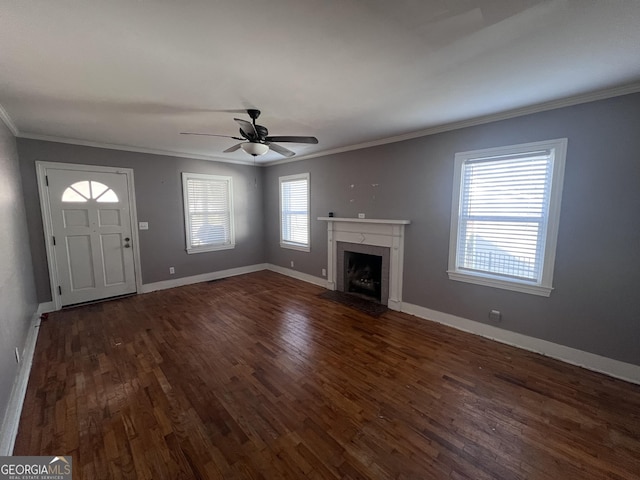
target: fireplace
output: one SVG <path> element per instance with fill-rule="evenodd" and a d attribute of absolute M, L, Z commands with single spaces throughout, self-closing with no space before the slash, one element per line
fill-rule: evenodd
<path fill-rule="evenodd" d="M 386 247 L 350 243 L 346 242 L 337 242 L 337 263 L 336 267 L 337 279 L 336 290 L 351 294 L 386 305 L 389 297 L 389 275 L 390 249 Z"/>
<path fill-rule="evenodd" d="M 380 302 L 381 298 L 382 266 L 382 257 L 375 255 L 371 255 L 352 252 L 345 252 L 345 266 L 344 277 L 345 291 L 348 293 L 369 298 Z"/>
<path fill-rule="evenodd" d="M 360 254 L 382 257 L 380 269 L 380 298 L 377 300 L 377 287 L 369 285 L 369 272 L 357 282 L 360 291 L 351 293 L 362 295 L 364 290 L 376 290 L 376 300 L 393 310 L 402 310 L 402 284 L 404 256 L 404 234 L 405 226 L 411 224 L 409 220 L 365 219 L 358 218 L 319 217 L 319 220 L 327 221 L 328 229 L 327 289 L 347 292 L 345 287 L 346 265 L 348 270 L 351 258 L 345 260 L 345 252 L 354 252 Z"/>

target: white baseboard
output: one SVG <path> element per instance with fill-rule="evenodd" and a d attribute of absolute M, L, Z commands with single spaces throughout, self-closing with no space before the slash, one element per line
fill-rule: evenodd
<path fill-rule="evenodd" d="M 38 307 L 37 312 L 38 317 L 39 317 L 44 313 L 52 312 L 56 310 L 54 301 L 52 301 L 48 302 L 40 303 Z"/>
<path fill-rule="evenodd" d="M 402 308 L 402 302 L 397 301 L 389 299 L 388 300 L 387 307 L 392 310 L 399 311 L 403 311 Z"/>
<path fill-rule="evenodd" d="M 433 310 L 423 307 L 403 302 L 402 311 L 420 318 L 453 327 L 457 329 L 529 351 L 537 353 L 594 371 L 636 384 L 640 384 L 640 366 L 627 363 L 605 357 L 514 332 L 449 314 Z"/>
<path fill-rule="evenodd" d="M 303 281 L 326 288 L 328 288 L 327 280 L 324 278 L 318 277 L 308 274 L 287 268 L 272 264 L 266 264 L 265 268 L 271 271 L 278 273 Z"/>
<path fill-rule="evenodd" d="M 137 293 L 141 294 L 209 281 L 265 270 L 270 270 L 279 273 L 310 283 L 321 286 L 326 288 L 327 282 L 325 279 L 271 264 L 262 263 L 246 266 L 213 272 L 192 276 L 184 277 L 158 282 L 143 284 L 141 289 Z M 55 311 L 55 305 L 53 301 L 41 303 L 38 308 L 38 316 L 46 312 Z"/>
<path fill-rule="evenodd" d="M 142 285 L 142 289 L 137 293 L 149 293 L 155 291 L 178 287 L 198 283 L 220 279 L 243 274 L 251 273 L 267 269 L 267 264 L 256 264 L 247 266 L 224 270 L 198 275 L 151 283 Z"/>
<path fill-rule="evenodd" d="M 7 456 L 12 455 L 16 438 L 18 431 L 19 423 L 25 397 L 39 330 L 40 324 L 40 313 L 36 312 L 33 316 L 22 354 L 22 360 L 13 386 L 0 435 L 0 456 Z"/>

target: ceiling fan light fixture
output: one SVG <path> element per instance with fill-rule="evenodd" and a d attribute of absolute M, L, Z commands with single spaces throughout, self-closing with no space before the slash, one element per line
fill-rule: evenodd
<path fill-rule="evenodd" d="M 241 148 L 248 154 L 255 156 L 263 155 L 269 151 L 269 146 L 265 144 L 261 143 L 253 142 L 249 142 L 247 143 L 242 143 Z"/>

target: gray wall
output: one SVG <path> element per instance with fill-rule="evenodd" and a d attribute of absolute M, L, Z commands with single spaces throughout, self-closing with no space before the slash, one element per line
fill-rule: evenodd
<path fill-rule="evenodd" d="M 338 216 L 354 217 L 361 211 L 371 218 L 408 218 L 405 256 L 404 301 L 488 324 L 488 310 L 499 309 L 504 316 L 498 327 L 635 364 L 640 365 L 640 157 L 640 93 L 516 118 L 362 150 L 258 169 L 252 167 L 22 139 L 17 140 L 38 298 L 40 302 L 51 300 L 35 173 L 35 160 L 129 167 L 134 169 L 138 220 L 150 222 L 150 231 L 140 231 L 143 282 L 148 283 L 266 262 L 289 268 L 292 259 L 296 270 L 316 276 L 327 266 L 326 223 L 314 220 L 332 210 Z M 569 139 L 553 290 L 549 298 L 452 281 L 446 275 L 448 254 L 453 165 L 455 152 L 564 137 Z M 236 210 L 237 249 L 189 256 L 185 253 L 180 173 L 184 171 L 233 175 Z M 278 176 L 304 172 L 311 173 L 311 249 L 309 253 L 280 248 L 278 229 Z M 168 266 L 176 266 L 176 276 L 168 275 Z M 10 242 L 23 237 L 12 233 Z"/>
<path fill-rule="evenodd" d="M 264 261 L 264 243 L 262 211 L 262 179 L 263 169 L 249 166 L 81 146 L 27 139 L 18 139 L 18 148 L 23 184 L 38 300 L 42 302 L 50 301 L 51 297 L 42 220 L 37 185 L 35 161 L 44 161 L 133 168 L 138 220 L 149 222 L 149 231 L 139 231 L 142 279 L 145 284 L 256 264 Z M 233 176 L 233 184 L 236 236 L 236 249 L 194 254 L 186 254 L 181 172 L 203 173 Z M 169 275 L 169 266 L 175 267 L 175 275 Z"/>
<path fill-rule="evenodd" d="M 18 366 L 14 353 L 16 346 L 22 355 L 31 319 L 37 308 L 31 257 L 29 249 L 29 240 L 25 218 L 25 212 L 15 139 L 0 120 L 0 306 L 0 418 L 4 420 L 10 395 L 18 370 Z"/>
<path fill-rule="evenodd" d="M 332 211 L 338 216 L 354 217 L 361 211 L 369 218 L 409 219 L 413 222 L 406 229 L 404 284 L 404 301 L 431 309 L 486 323 L 490 309 L 502 311 L 501 328 L 627 362 L 640 365 L 640 93 L 516 118 L 362 150 L 269 167 L 265 174 L 265 218 L 269 220 L 265 228 L 268 262 L 288 268 L 293 259 L 298 270 L 318 277 L 328 261 L 326 223 L 315 219 Z M 448 280 L 447 271 L 454 156 L 456 152 L 565 137 L 569 139 L 554 280 L 554 290 L 548 298 Z M 280 249 L 278 227 L 278 176 L 310 172 L 311 204 L 311 253 Z"/>

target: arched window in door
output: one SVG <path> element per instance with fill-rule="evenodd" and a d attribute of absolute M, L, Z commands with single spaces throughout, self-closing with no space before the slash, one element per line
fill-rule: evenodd
<path fill-rule="evenodd" d="M 109 187 L 99 182 L 86 180 L 84 181 L 77 182 L 66 188 L 62 196 L 62 202 L 86 202 L 89 200 L 94 200 L 100 203 L 117 203 L 119 200 L 117 194 Z"/>

